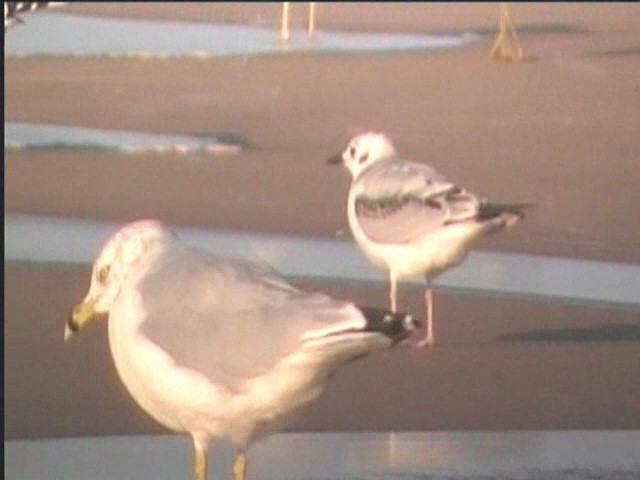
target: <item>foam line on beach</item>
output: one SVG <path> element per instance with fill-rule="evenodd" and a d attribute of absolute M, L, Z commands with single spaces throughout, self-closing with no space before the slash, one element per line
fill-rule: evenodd
<path fill-rule="evenodd" d="M 482 251 L 472 251 L 463 264 L 448 271 L 436 279 L 435 285 L 477 292 L 512 294 L 584 302 L 588 301 L 631 306 L 640 305 L 640 265 L 531 255 Z M 386 275 L 369 264 L 352 241 L 337 239 L 252 233 L 228 230 L 178 227 L 177 231 L 187 242 L 218 255 L 262 259 L 287 276 L 381 282 L 386 282 Z M 5 261 L 91 263 L 104 242 L 122 223 L 116 223 L 29 215 L 7 214 L 5 218 Z M 405 283 L 423 284 L 424 280 L 418 277 Z"/>
<path fill-rule="evenodd" d="M 316 53 L 346 53 L 408 51 L 424 51 L 461 48 L 478 42 L 482 37 L 474 32 L 467 32 L 427 35 L 392 33 L 359 33 L 318 31 L 310 38 L 304 30 L 292 30 L 289 43 L 280 42 L 278 29 L 250 25 L 222 24 L 203 24 L 171 21 L 105 18 L 47 12 L 47 14 L 31 17 L 27 23 L 11 30 L 6 38 L 5 55 L 18 57 L 38 55 L 71 56 L 104 56 L 138 58 L 159 58 L 182 57 L 210 58 L 255 55 L 284 54 L 297 52 Z"/>
<path fill-rule="evenodd" d="M 141 153 L 145 152 L 170 153 L 236 154 L 242 152 L 242 146 L 221 142 L 214 136 L 199 137 L 186 135 L 170 135 L 141 132 L 108 130 L 46 124 L 37 124 L 14 122 L 5 122 L 5 149 L 20 150 L 38 150 L 42 149 L 65 150 L 88 150 L 109 151 L 127 153 Z"/>

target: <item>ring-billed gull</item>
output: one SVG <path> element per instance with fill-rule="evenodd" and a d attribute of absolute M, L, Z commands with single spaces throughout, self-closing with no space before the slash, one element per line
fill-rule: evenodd
<path fill-rule="evenodd" d="M 427 283 L 425 298 L 427 313 L 427 335 L 418 345 L 430 345 L 434 344 L 431 280 L 440 273 L 464 260 L 472 243 L 478 238 L 510 226 L 523 216 L 522 210 L 529 205 L 521 204 L 492 204 L 479 200 L 476 196 L 448 181 L 429 165 L 405 161 L 399 157 L 390 139 L 383 132 L 369 132 L 353 137 L 344 152 L 329 159 L 330 164 L 344 164 L 353 176 L 348 196 L 348 221 L 353 235 L 360 248 L 374 264 L 388 271 L 390 282 L 390 308 L 396 312 L 396 284 L 399 279 L 424 273 Z"/>
<path fill-rule="evenodd" d="M 65 326 L 65 340 L 94 318 L 108 315 L 109 343 L 118 374 L 132 396 L 153 418 L 170 429 L 190 433 L 195 447 L 194 471 L 197 480 L 206 479 L 206 450 L 210 439 L 229 438 L 238 451 L 233 469 L 235 480 L 244 479 L 246 474 L 246 450 L 255 441 L 278 429 L 292 413 L 319 395 L 329 375 L 344 363 L 398 343 L 416 329 L 411 316 L 374 309 L 361 309 L 350 303 L 336 300 L 319 293 L 305 293 L 288 284 L 266 264 L 220 258 L 182 243 L 170 229 L 155 220 L 143 220 L 125 226 L 108 240 L 93 265 L 90 289 L 85 298 L 73 311 Z"/>

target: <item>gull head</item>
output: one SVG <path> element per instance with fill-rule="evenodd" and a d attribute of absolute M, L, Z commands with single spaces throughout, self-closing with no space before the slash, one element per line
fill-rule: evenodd
<path fill-rule="evenodd" d="M 111 305 L 118 293 L 122 284 L 132 270 L 146 255 L 154 247 L 176 238 L 175 234 L 160 222 L 153 220 L 142 220 L 126 225 L 107 240 L 93 266 L 92 271 L 90 288 L 83 301 L 74 308 L 65 325 L 65 342 L 89 322 L 99 318 L 108 316 Z"/>
<path fill-rule="evenodd" d="M 344 151 L 340 154 L 329 159 L 327 163 L 334 164 L 343 163 L 351 173 L 354 179 L 366 168 L 373 163 L 393 157 L 397 154 L 396 150 L 388 136 L 381 132 L 375 132 L 373 131 L 358 135 L 352 138 Z"/>

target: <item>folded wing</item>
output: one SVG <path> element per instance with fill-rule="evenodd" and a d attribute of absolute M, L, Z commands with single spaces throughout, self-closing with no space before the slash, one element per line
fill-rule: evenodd
<path fill-rule="evenodd" d="M 235 391 L 242 388 L 243 383 L 267 372 L 284 358 L 302 347 L 305 342 L 322 336 L 365 329 L 366 320 L 356 307 L 350 303 L 337 301 L 323 294 L 302 292 L 289 285 L 268 267 L 253 263 L 216 258 L 202 252 L 183 247 L 164 254 L 140 283 L 138 287 L 145 316 L 139 332 L 164 350 L 179 366 L 196 370 L 216 383 Z"/>
<path fill-rule="evenodd" d="M 440 174 L 428 165 L 393 160 L 375 165 L 370 171 L 364 172 L 358 180 L 355 202 L 356 217 L 362 230 L 372 240 L 379 243 L 403 243 L 408 242 L 448 225 L 477 218 L 481 202 L 472 194 L 448 181 Z"/>

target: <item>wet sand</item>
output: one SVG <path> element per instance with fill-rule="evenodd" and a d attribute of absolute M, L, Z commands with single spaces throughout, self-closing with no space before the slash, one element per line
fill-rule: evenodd
<path fill-rule="evenodd" d="M 637 380 L 640 357 L 640 322 L 638 308 L 620 309 L 537 301 L 523 298 L 467 295 L 461 292 L 435 290 L 437 344 L 433 350 L 419 350 L 403 347 L 355 362 L 337 373 L 331 380 L 325 393 L 291 424 L 290 431 L 323 431 L 577 429 L 640 429 L 640 384 Z M 144 433 L 165 431 L 141 411 L 120 384 L 108 349 L 106 323 L 89 328 L 70 344 L 62 343 L 64 320 L 71 307 L 83 295 L 91 267 L 43 265 L 10 262 L 6 265 L 5 384 L 5 438 L 23 438 Z M 384 307 L 387 291 L 385 285 L 293 279 L 296 286 L 317 290 L 365 305 Z M 422 289 L 406 286 L 400 290 L 399 303 L 410 312 L 422 311 Z"/>
<path fill-rule="evenodd" d="M 164 133 L 209 134 L 222 132 L 245 140 L 254 147 L 237 156 L 113 155 L 103 153 L 12 151 L 5 153 L 5 211 L 124 221 L 154 216 L 168 223 L 305 235 L 333 236 L 348 231 L 345 207 L 349 179 L 345 171 L 324 166 L 324 159 L 342 149 L 352 134 L 372 128 L 387 130 L 405 157 L 428 162 L 477 194 L 499 201 L 529 201 L 538 205 L 518 227 L 478 244 L 480 249 L 640 263 L 640 167 L 640 94 L 638 36 L 640 5 L 632 4 L 516 4 L 511 9 L 517 23 L 524 26 L 520 42 L 536 61 L 515 65 L 497 65 L 487 58 L 493 34 L 471 48 L 446 52 L 373 55 L 315 55 L 221 60 L 136 60 L 16 58 L 5 59 L 6 120 L 39 122 Z M 327 393 L 292 426 L 293 430 L 640 428 L 639 339 L 640 311 L 440 292 L 435 299 L 439 344 L 431 353 L 403 349 L 355 363 L 335 376 Z M 9 262 L 5 271 L 5 356 L 6 438 L 162 431 L 139 411 L 117 380 L 108 350 L 104 325 L 62 348 L 63 318 L 87 287 L 88 267 L 31 266 Z M 415 32 L 490 31 L 495 28 L 497 4 L 433 5 L 383 6 L 319 6 L 318 28 L 373 29 Z M 234 21 L 277 26 L 279 5 L 131 5 L 125 15 L 211 21 Z M 381 307 L 387 301 L 386 285 L 344 285 L 304 281 L 298 283 Z M 421 313 L 421 290 L 404 287 L 400 304 L 410 312 Z M 70 6 L 69 11 L 117 13 L 117 5 Z M 299 6 L 293 19 L 303 25 Z"/>

